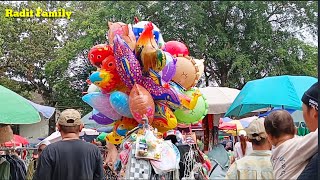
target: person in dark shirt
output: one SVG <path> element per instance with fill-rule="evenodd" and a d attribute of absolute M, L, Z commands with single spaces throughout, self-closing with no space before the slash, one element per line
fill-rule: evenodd
<path fill-rule="evenodd" d="M 83 125 L 81 121 L 81 116 L 79 112 L 73 109 L 67 109 L 61 113 L 57 125 L 57 127 L 62 137 L 62 141 L 57 142 L 49 145 L 44 149 L 39 159 L 38 165 L 33 179 L 36 180 L 99 180 L 103 179 L 103 164 L 101 154 L 97 146 L 90 143 L 85 142 L 79 139 L 79 132 L 81 132 Z"/>
<path fill-rule="evenodd" d="M 312 132 L 316 131 L 317 128 L 318 130 L 318 105 L 319 85 L 317 81 L 316 83 L 311 86 L 304 94 L 302 98 L 303 106 L 302 104 L 303 115 L 305 122 L 309 130 Z M 318 179 L 318 162 L 319 164 L 318 157 L 318 152 L 311 157 L 311 158 L 309 162 L 305 168 L 297 179 L 300 180 L 314 180 Z"/>

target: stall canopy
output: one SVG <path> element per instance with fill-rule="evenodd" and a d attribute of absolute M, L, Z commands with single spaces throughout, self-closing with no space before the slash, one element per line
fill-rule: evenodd
<path fill-rule="evenodd" d="M 39 112 L 40 113 L 46 118 L 50 118 L 53 114 L 55 110 L 55 108 L 47 106 L 43 106 L 35 103 L 25 98 L 5 87 L 0 85 L 0 124 L 31 124 L 39 122 L 41 119 Z"/>
<path fill-rule="evenodd" d="M 283 109 L 287 109 L 302 110 L 302 105 L 301 98 L 304 92 L 318 80 L 314 77 L 304 76 L 293 76 L 286 75 L 280 76 L 268 77 L 261 79 L 250 81 L 245 85 L 228 110 L 224 116 L 241 116 L 245 114 L 262 108 L 273 107 L 282 107 Z"/>
<path fill-rule="evenodd" d="M 239 93 L 240 91 L 237 89 L 230 88 L 224 87 L 206 87 L 204 88 L 199 88 L 201 92 L 206 98 L 209 105 L 208 112 L 208 114 L 221 114 L 226 112 L 235 99 Z"/>

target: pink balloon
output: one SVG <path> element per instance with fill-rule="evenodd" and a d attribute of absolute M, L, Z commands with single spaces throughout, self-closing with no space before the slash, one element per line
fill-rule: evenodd
<path fill-rule="evenodd" d="M 105 94 L 98 92 L 95 92 L 87 94 L 86 95 L 82 97 L 82 100 L 95 109 L 104 115 L 111 119 L 116 120 L 120 119 L 122 116 L 115 111 L 112 107 L 110 103 L 110 96 L 109 94 Z"/>

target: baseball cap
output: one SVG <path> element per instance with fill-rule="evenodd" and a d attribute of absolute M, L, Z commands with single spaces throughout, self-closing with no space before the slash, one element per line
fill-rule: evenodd
<path fill-rule="evenodd" d="M 240 136 L 246 136 L 247 134 L 245 130 L 240 130 L 238 134 Z"/>
<path fill-rule="evenodd" d="M 60 115 L 59 120 L 58 118 L 58 123 L 59 125 L 68 126 L 72 126 L 81 125 L 82 123 L 81 119 L 81 115 L 77 110 L 73 109 L 67 109 L 63 111 Z"/>
<path fill-rule="evenodd" d="M 317 109 L 318 109 L 318 99 L 319 89 L 318 82 L 317 82 L 311 86 L 304 94 L 301 99 L 304 104 L 309 106 L 314 107 Z"/>
<path fill-rule="evenodd" d="M 247 135 L 249 139 L 254 139 L 258 141 L 259 141 L 263 138 L 266 138 L 267 136 L 264 125 L 264 118 L 258 118 L 260 119 L 253 120 L 246 129 Z"/>

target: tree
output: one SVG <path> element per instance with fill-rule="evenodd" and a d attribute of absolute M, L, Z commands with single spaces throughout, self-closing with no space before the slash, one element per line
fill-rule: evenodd
<path fill-rule="evenodd" d="M 317 30 L 317 4 L 314 2 L 248 2 L 230 1 L 174 2 L 164 2 L 160 1 L 154 3 L 143 9 L 143 13 L 146 19 L 157 22 L 165 40 L 176 40 L 184 42 L 189 47 L 191 55 L 196 57 L 205 59 L 205 75 L 206 87 L 211 81 L 215 81 L 219 86 L 227 86 L 241 89 L 245 83 L 251 80 L 273 75 L 290 74 L 315 76 L 316 60 L 317 53 L 315 48 L 297 39 L 297 35 L 303 34 L 304 30 L 308 30 L 312 35 L 316 36 Z"/>

